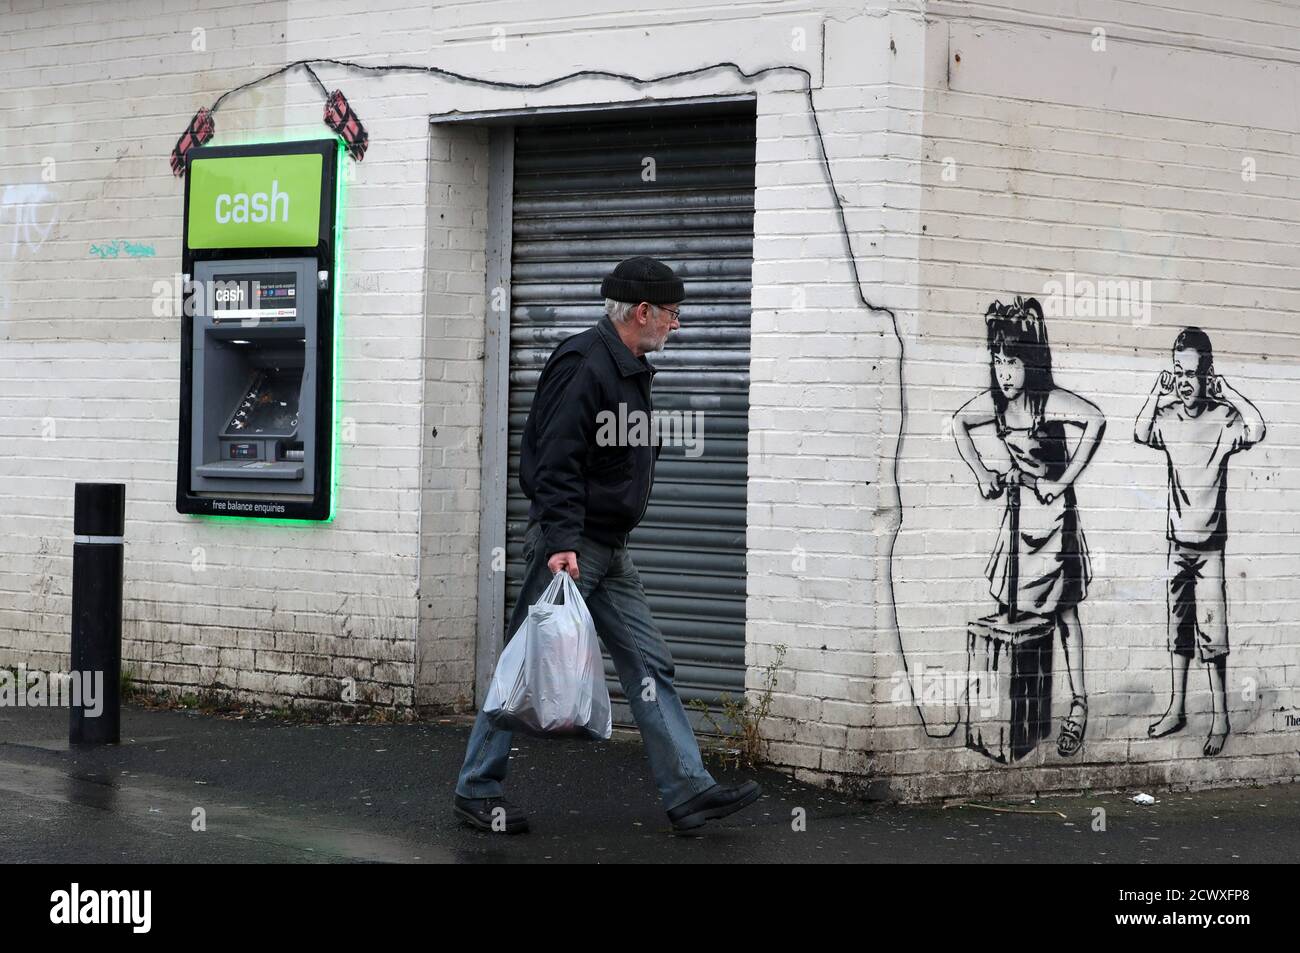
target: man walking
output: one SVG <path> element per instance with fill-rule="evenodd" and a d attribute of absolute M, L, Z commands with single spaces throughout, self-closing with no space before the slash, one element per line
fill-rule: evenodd
<path fill-rule="evenodd" d="M 550 356 L 540 377 L 521 445 L 520 484 L 531 503 L 524 546 L 525 578 L 507 630 L 507 640 L 522 626 L 529 609 L 557 572 L 566 571 L 575 579 L 617 672 L 642 737 L 658 790 L 674 831 L 688 831 L 747 806 L 762 793 L 755 781 L 727 787 L 717 784 L 705 768 L 691 726 L 673 683 L 674 665 L 666 643 L 652 617 L 639 576 L 627 550 L 628 533 L 640 522 L 648 504 L 659 447 L 648 440 L 602 440 L 598 420 L 609 413 L 619 419 L 652 418 L 651 379 L 656 371 L 644 354 L 661 350 L 676 327 L 685 286 L 668 265 L 646 256 L 622 261 L 602 283 L 606 315 L 595 327 L 566 339 Z M 492 725 L 480 709 L 471 734 L 455 794 L 454 813 L 475 828 L 520 833 L 528 829 L 527 815 L 501 796 L 513 735 Z"/>

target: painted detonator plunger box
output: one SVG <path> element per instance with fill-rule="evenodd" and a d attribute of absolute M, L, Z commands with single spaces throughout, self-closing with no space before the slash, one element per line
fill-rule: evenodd
<path fill-rule="evenodd" d="M 1022 614 L 1013 622 L 1003 613 L 970 622 L 967 634 L 968 666 L 966 732 L 966 746 L 1004 764 L 1017 760 L 1030 752 L 1050 731 L 1053 623 L 1044 617 Z"/>
<path fill-rule="evenodd" d="M 1050 731 L 1051 685 L 1054 623 L 1048 618 L 1018 611 L 1019 485 L 1012 481 L 1007 487 L 1010 529 L 1008 604 L 1005 611 L 970 622 L 967 633 L 968 675 L 966 689 L 966 746 L 1004 765 L 1027 755 Z"/>

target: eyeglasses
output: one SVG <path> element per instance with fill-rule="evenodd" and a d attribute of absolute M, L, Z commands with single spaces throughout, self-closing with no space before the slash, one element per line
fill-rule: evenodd
<path fill-rule="evenodd" d="M 670 314 L 674 320 L 679 320 L 680 309 L 673 310 L 675 309 L 660 305 L 652 305 L 662 311 L 664 311 Z"/>

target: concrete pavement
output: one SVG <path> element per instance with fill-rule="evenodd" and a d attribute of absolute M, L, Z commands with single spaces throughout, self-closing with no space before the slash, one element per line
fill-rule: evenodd
<path fill-rule="evenodd" d="M 469 729 L 466 718 L 403 725 L 297 724 L 271 718 L 235 720 L 190 712 L 124 707 L 122 745 L 90 750 L 68 750 L 66 709 L 0 708 L 0 862 L 549 862 L 1078 862 L 1288 862 L 1300 855 L 1300 789 L 1295 785 L 1165 794 L 1151 808 L 1134 805 L 1127 793 L 1038 799 L 1034 804 L 900 806 L 862 803 L 763 770 L 764 797 L 750 808 L 687 839 L 671 836 L 636 737 L 603 744 L 518 738 L 507 795 L 531 811 L 533 833 L 517 837 L 482 834 L 459 825 L 448 806 Z M 1094 808 L 1106 809 L 1106 831 L 1093 831 Z M 750 776 L 717 769 L 719 781 Z M 807 828 L 795 830 L 800 808 Z"/>

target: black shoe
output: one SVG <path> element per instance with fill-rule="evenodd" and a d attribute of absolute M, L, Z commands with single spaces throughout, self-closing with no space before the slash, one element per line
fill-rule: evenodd
<path fill-rule="evenodd" d="M 667 812 L 674 832 L 689 831 L 703 826 L 706 821 L 723 818 L 747 806 L 757 800 L 761 794 L 761 787 L 753 780 L 740 785 L 724 787 L 717 784 Z"/>
<path fill-rule="evenodd" d="M 466 798 L 456 794 L 454 801 L 454 813 L 467 824 L 480 830 L 495 833 L 517 834 L 527 832 L 529 828 L 527 816 L 523 811 L 502 797 L 476 798 Z"/>

